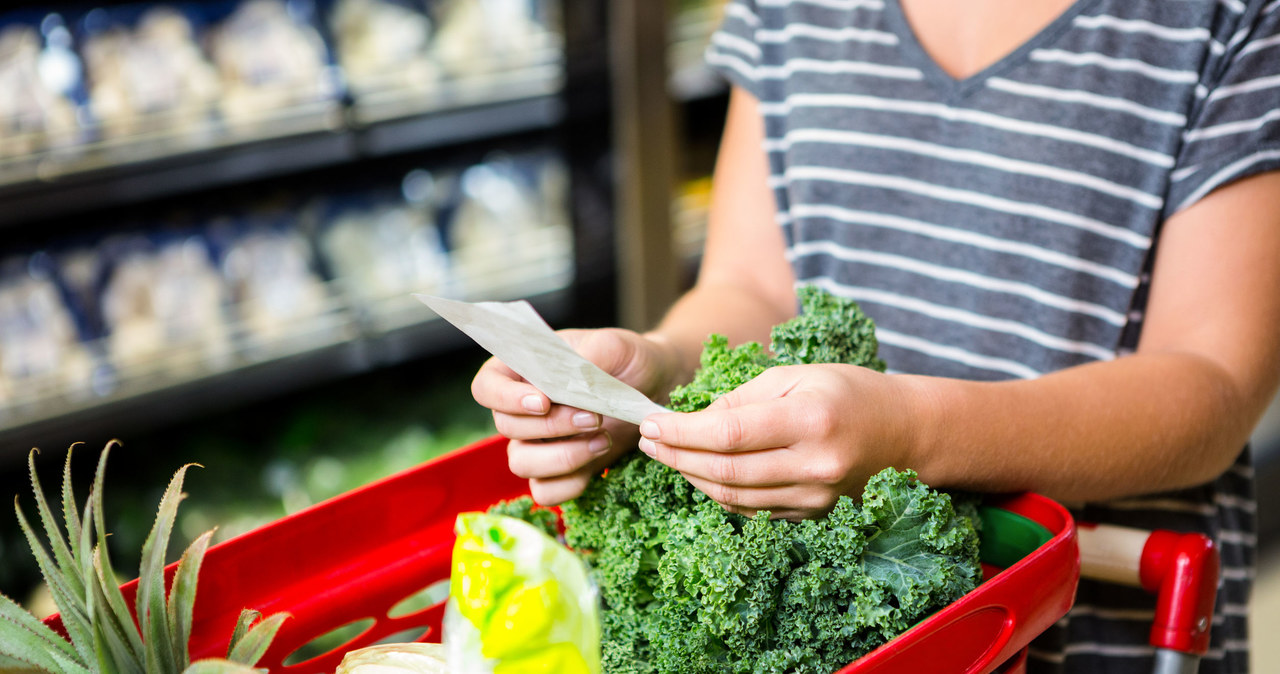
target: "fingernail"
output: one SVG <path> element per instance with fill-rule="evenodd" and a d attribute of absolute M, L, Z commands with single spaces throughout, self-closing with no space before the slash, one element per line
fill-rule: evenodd
<path fill-rule="evenodd" d="M 657 424 L 648 420 L 644 420 L 639 427 L 640 433 L 646 438 L 653 440 L 660 439 L 660 430 Z"/>
<path fill-rule="evenodd" d="M 572 422 L 577 428 L 588 429 L 596 428 L 599 424 L 598 416 L 590 412 L 581 411 L 576 413 L 572 417 Z"/>
<path fill-rule="evenodd" d="M 653 441 L 646 438 L 639 439 L 638 445 L 639 449 L 645 454 L 651 458 L 656 458 L 656 447 Z"/>
<path fill-rule="evenodd" d="M 594 455 L 598 455 L 607 451 L 612 445 L 611 439 L 607 433 L 603 433 L 596 436 L 589 442 L 588 447 L 589 451 Z"/>
<path fill-rule="evenodd" d="M 535 394 L 529 394 L 522 398 L 521 404 L 524 409 L 530 412 L 539 413 L 544 412 L 542 397 Z"/>

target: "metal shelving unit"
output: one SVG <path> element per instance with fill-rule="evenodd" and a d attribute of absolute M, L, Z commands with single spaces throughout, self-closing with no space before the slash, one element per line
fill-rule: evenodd
<path fill-rule="evenodd" d="M 598 174 L 608 152 L 610 107 L 603 3 L 564 3 L 559 12 L 565 32 L 535 39 L 535 51 L 519 63 L 476 69 L 464 78 L 445 74 L 424 89 L 376 89 L 287 111 L 250 130 L 213 127 L 130 137 L 0 160 L 0 230 L 27 242 L 74 234 L 102 212 L 125 213 L 120 222 L 133 222 L 136 212 L 188 198 L 202 204 L 241 187 L 258 191 L 275 185 L 304 183 L 317 172 L 360 179 L 373 167 L 443 157 L 446 165 L 533 133 L 568 163 L 569 246 L 540 240 L 521 244 L 527 255 L 518 260 L 494 260 L 502 269 L 469 269 L 440 292 L 465 299 L 530 299 L 550 321 L 602 322 L 599 298 L 613 287 L 612 195 Z M 88 384 L 72 387 L 57 378 L 21 380 L 21 390 L 2 392 L 0 407 L 0 464 L 19 458 L 33 445 L 52 446 L 94 435 L 132 433 L 263 400 L 414 359 L 442 356 L 470 344 L 406 295 L 378 299 L 360 296 L 337 279 L 327 282 L 323 311 L 291 326 L 280 338 L 265 343 L 231 319 L 229 348 L 213 356 L 195 347 L 171 349 L 140 362 L 116 363 L 105 358 L 106 344 L 87 343 L 95 364 Z"/>

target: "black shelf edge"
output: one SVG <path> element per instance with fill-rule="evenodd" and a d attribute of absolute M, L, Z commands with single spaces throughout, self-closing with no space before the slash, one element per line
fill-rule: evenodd
<path fill-rule="evenodd" d="M 362 127 L 347 125 L 337 129 L 248 142 L 238 145 L 187 152 L 166 157 L 58 176 L 48 180 L 34 180 L 0 187 L 0 229 L 18 227 L 34 221 L 138 203 L 333 166 L 357 160 L 439 147 L 554 127 L 564 116 L 558 92 L 502 102 L 472 105 L 464 108 L 430 112 Z"/>
<path fill-rule="evenodd" d="M 276 176 L 299 170 L 329 166 L 348 160 L 355 154 L 352 138 L 345 132 L 321 132 L 169 157 L 133 164 L 68 175 L 47 181 L 22 183 L 0 189 L 0 200 L 6 207 L 0 210 L 0 227 L 16 227 L 30 221 L 91 211 L 103 207 L 117 206 Z"/>
<path fill-rule="evenodd" d="M 379 157 L 403 152 L 427 149 L 505 135 L 550 128 L 558 124 L 564 117 L 564 106 L 556 95 L 545 95 L 505 102 L 487 104 L 468 108 L 375 123 L 358 132 L 359 152 L 365 157 Z"/>

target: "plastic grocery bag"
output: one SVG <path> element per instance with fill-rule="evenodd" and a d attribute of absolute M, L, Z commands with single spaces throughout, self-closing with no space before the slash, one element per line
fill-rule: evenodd
<path fill-rule="evenodd" d="M 600 674 L 600 615 L 598 591 L 588 577 L 586 565 L 572 552 L 534 526 L 515 518 L 479 513 L 463 513 L 454 525 L 458 536 L 453 552 L 450 592 L 443 623 L 443 642 L 450 673 L 462 674 Z"/>

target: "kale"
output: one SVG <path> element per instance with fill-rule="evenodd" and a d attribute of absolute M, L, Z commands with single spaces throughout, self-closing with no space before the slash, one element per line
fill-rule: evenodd
<path fill-rule="evenodd" d="M 771 366 L 820 363 L 840 363 L 862 366 L 883 372 L 886 364 L 877 357 L 878 346 L 874 323 L 854 301 L 837 297 L 814 286 L 803 286 L 796 292 L 803 308 L 799 316 L 772 328 L 769 352 L 759 342 L 749 342 L 730 348 L 726 336 L 713 334 L 705 344 L 700 359 L 700 366 L 691 382 L 672 391 L 670 406 L 673 411 L 689 412 L 703 409 L 719 397 L 745 383 Z"/>
<path fill-rule="evenodd" d="M 556 539 L 559 535 L 558 526 L 558 516 L 554 510 L 537 506 L 531 496 L 526 495 L 514 499 L 501 501 L 487 509 L 488 514 L 512 517 L 526 522 L 533 525 L 551 537 Z"/>
<path fill-rule="evenodd" d="M 838 297 L 813 286 L 805 286 L 796 291 L 803 307 L 800 315 L 772 329 L 770 349 L 777 355 L 777 364 L 785 365 L 821 363 L 842 363 L 863 366 L 883 373 L 887 365 L 877 357 L 878 346 L 873 319 L 864 314 L 856 302 Z"/>
<path fill-rule="evenodd" d="M 976 587 L 979 575 L 976 503 L 933 490 L 918 481 L 914 472 L 887 468 L 870 479 L 859 502 L 842 496 L 827 518 L 796 523 L 771 519 L 766 511 L 749 518 L 727 512 L 670 468 L 635 451 L 590 483 L 582 495 L 562 507 L 568 545 L 582 553 L 591 566 L 603 600 L 603 669 L 611 674 L 833 672 Z M 802 315 L 774 328 L 770 354 L 755 342 L 730 349 L 724 336 L 711 336 L 693 381 L 671 393 L 673 410 L 696 411 L 773 365 L 821 362 L 851 363 L 883 371 L 872 323 L 854 303 L 812 288 L 801 288 Z"/>

